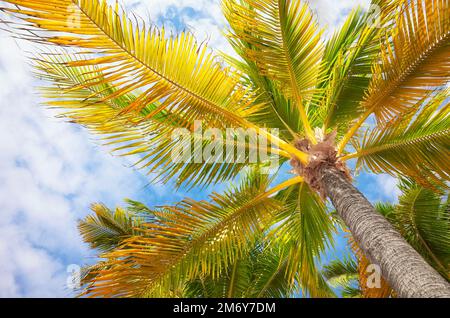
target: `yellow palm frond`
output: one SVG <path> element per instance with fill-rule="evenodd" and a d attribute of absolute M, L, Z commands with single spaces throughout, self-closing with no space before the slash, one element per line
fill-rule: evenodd
<path fill-rule="evenodd" d="M 400 118 L 391 125 L 380 127 L 375 127 L 372 131 L 368 131 L 361 143 L 354 143 L 357 149 L 356 153 L 344 157 L 344 159 L 358 158 L 358 166 L 364 166 L 376 173 L 388 173 L 394 176 L 401 175 L 411 177 L 420 184 L 427 186 L 438 184 L 445 186 L 442 181 L 450 181 L 450 171 L 449 167 L 450 157 L 450 104 L 448 100 L 448 90 L 444 90 L 419 103 L 418 110 Z"/>
<path fill-rule="evenodd" d="M 116 93 L 117 89 L 106 82 L 96 85 L 85 86 L 84 83 L 89 82 L 94 78 L 102 80 L 104 75 L 98 68 L 91 66 L 77 66 L 70 67 L 64 64 L 69 60 L 76 61 L 76 56 L 50 55 L 34 59 L 35 72 L 38 77 L 51 84 L 41 88 L 42 96 L 47 99 L 46 105 L 52 108 L 62 109 L 61 116 L 85 127 L 97 135 L 102 135 L 101 143 L 111 148 L 113 153 L 123 156 L 134 156 L 137 168 L 146 168 L 155 180 L 166 180 L 175 175 L 183 175 L 177 180 L 176 185 L 187 184 L 199 184 L 204 177 L 210 181 L 215 182 L 235 176 L 245 164 L 221 164 L 222 170 L 221 178 L 217 178 L 214 165 L 198 165 L 173 162 L 170 151 L 180 142 L 172 137 L 172 130 L 178 127 L 183 127 L 185 121 L 174 114 L 165 110 L 149 119 L 145 119 L 146 115 L 158 107 L 159 103 L 149 104 L 139 112 L 123 112 L 123 109 L 136 100 L 137 96 L 131 93 L 125 94 L 104 100 L 105 96 Z M 249 162 L 242 158 L 243 163 Z"/>
<path fill-rule="evenodd" d="M 400 4 L 393 29 L 385 36 L 380 55 L 380 63 L 374 65 L 372 80 L 362 105 L 365 112 L 353 129 L 349 131 L 349 136 L 355 133 L 356 129 L 360 127 L 371 114 L 375 114 L 380 124 L 385 124 L 394 117 L 408 111 L 432 91 L 448 82 L 450 75 L 450 5 L 448 1 L 430 0 L 415 0 L 413 1 L 399 1 Z"/>
<path fill-rule="evenodd" d="M 192 129 L 195 121 L 201 121 L 204 126 L 218 128 L 241 127 L 254 129 L 270 141 L 278 143 L 280 148 L 284 149 L 283 155 L 287 157 L 294 155 L 306 163 L 307 155 L 262 128 L 250 123 L 246 118 L 262 107 L 255 103 L 255 95 L 251 89 L 242 85 L 241 74 L 223 65 L 212 53 L 205 44 L 198 44 L 190 33 L 183 32 L 177 36 L 166 36 L 164 29 L 159 29 L 132 22 L 118 6 L 112 7 L 108 5 L 106 0 L 33 0 L 29 1 L 17 0 L 5 0 L 4 2 L 18 6 L 0 8 L 22 19 L 24 23 L 16 24 L 16 32 L 22 38 L 38 43 L 55 45 L 75 49 L 80 59 L 66 63 L 68 67 L 98 65 L 103 73 L 103 78 L 93 78 L 79 86 L 86 87 L 107 83 L 115 88 L 114 92 L 103 97 L 102 101 L 118 97 L 141 90 L 134 100 L 122 110 L 122 113 L 141 112 L 150 104 L 158 103 L 157 107 L 146 113 L 144 120 L 152 118 L 163 112 L 172 120 L 182 119 L 185 128 Z"/>
<path fill-rule="evenodd" d="M 213 194 L 210 201 L 196 201 L 187 199 L 174 206 L 164 207 L 152 212 L 158 222 L 146 223 L 140 226 L 141 235 L 126 240 L 121 247 L 112 252 L 103 255 L 107 260 L 108 266 L 96 274 L 87 290 L 88 296 L 139 296 L 152 295 L 155 289 L 170 290 L 175 282 L 198 278 L 199 274 L 211 276 L 214 280 L 225 269 L 229 268 L 247 249 L 252 247 L 256 239 L 266 227 L 275 212 L 281 208 L 276 200 L 269 197 L 274 191 L 266 191 L 270 182 L 269 178 L 253 171 L 240 185 L 227 191 L 223 194 Z"/>
<path fill-rule="evenodd" d="M 361 107 L 364 112 L 342 140 L 339 151 L 341 153 L 351 138 L 366 121 L 371 114 L 375 114 L 379 125 L 383 125 L 414 108 L 418 101 L 427 96 L 431 92 L 447 83 L 450 76 L 450 5 L 449 1 L 431 0 L 414 0 L 412 1 L 399 1 L 395 22 L 384 37 L 378 63 L 373 66 L 371 82 Z"/>
<path fill-rule="evenodd" d="M 124 112 L 123 109 L 136 100 L 138 95 L 129 93 L 104 100 L 104 97 L 116 93 L 118 89 L 103 81 L 104 73 L 96 66 L 66 66 L 67 61 L 77 61 L 78 57 L 74 55 L 51 54 L 34 58 L 35 75 L 50 84 L 41 88 L 43 97 L 46 98 L 46 105 L 52 108 L 61 109 L 61 116 L 85 127 L 95 134 L 103 137 L 101 142 L 110 148 L 114 154 L 132 157 L 137 168 L 145 169 L 154 181 L 167 181 L 174 180 L 177 186 L 189 186 L 213 184 L 235 178 L 245 165 L 261 163 L 260 151 L 269 154 L 278 154 L 279 150 L 270 143 L 265 144 L 258 142 L 254 145 L 248 141 L 244 142 L 238 137 L 229 139 L 225 133 L 222 139 L 223 160 L 204 162 L 195 161 L 197 154 L 194 150 L 197 141 L 202 142 L 203 148 L 215 146 L 212 140 L 200 140 L 194 133 L 181 140 L 172 134 L 175 129 L 186 126 L 185 119 L 177 113 L 164 110 L 151 118 L 146 118 L 147 114 L 158 108 L 159 102 L 148 105 L 139 112 Z M 174 149 L 182 149 L 191 149 L 182 160 L 174 160 Z M 86 86 L 85 83 L 91 82 L 93 78 L 102 83 Z M 256 131 L 252 136 L 257 137 Z M 253 138 L 250 133 L 248 138 Z"/>
<path fill-rule="evenodd" d="M 401 114 L 415 106 L 419 101 L 433 90 L 443 85 L 449 80 L 450 74 L 450 5 L 449 1 L 431 0 L 417 0 L 405 2 L 401 7 L 401 11 L 391 35 L 382 47 L 380 65 L 375 64 L 371 83 L 363 105 L 365 109 L 371 109 L 379 121 L 386 122 L 394 116 Z"/>
<path fill-rule="evenodd" d="M 282 0 L 225 0 L 223 4 L 223 11 L 233 30 L 232 37 L 249 43 L 252 47 L 247 50 L 246 55 L 255 62 L 262 74 L 278 82 L 281 90 L 290 98 L 292 98 L 298 108 L 306 134 L 312 140 L 316 140 L 306 113 L 309 100 L 313 93 L 319 76 L 323 47 L 318 26 L 307 4 L 300 1 Z"/>
<path fill-rule="evenodd" d="M 105 75 L 101 82 L 107 82 L 116 87 L 117 91 L 103 99 L 113 98 L 141 88 L 144 92 L 123 111 L 139 111 L 155 101 L 161 101 L 160 105 L 145 117 L 150 118 L 165 110 L 182 115 L 186 122 L 191 123 L 196 119 L 205 121 L 208 125 L 219 127 L 226 125 L 242 126 L 245 118 L 257 108 L 253 103 L 254 98 L 245 87 L 240 86 L 240 75 L 222 66 L 206 46 L 197 43 L 190 33 L 182 33 L 175 37 L 166 35 L 164 30 L 142 25 L 134 25 L 117 6 L 114 8 L 108 5 L 106 0 L 7 0 L 6 2 L 21 7 L 2 9 L 21 18 L 25 23 L 18 27 L 32 32 L 32 36 L 22 33 L 23 37 L 35 42 L 87 50 L 98 55 L 93 57 L 90 55 L 78 60 L 66 63 L 71 66 L 101 65 Z M 99 81 L 84 82 L 85 86 L 98 84 Z"/>

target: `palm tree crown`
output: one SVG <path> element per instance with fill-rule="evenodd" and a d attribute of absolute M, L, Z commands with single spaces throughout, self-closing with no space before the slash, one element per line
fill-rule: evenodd
<path fill-rule="evenodd" d="M 256 258 L 250 266 L 258 266 L 258 247 L 272 241 L 276 266 L 282 266 L 290 284 L 301 286 L 311 296 L 330 295 L 317 266 L 321 254 L 332 242 L 335 225 L 325 201 L 326 197 L 335 198 L 323 182 L 324 168 L 334 169 L 348 181 L 352 178 L 345 162 L 355 158 L 359 169 L 411 178 L 419 185 L 436 191 L 445 187 L 450 177 L 450 122 L 447 84 L 450 73 L 450 2 L 440 0 L 372 0 L 379 10 L 375 13 L 356 8 L 348 16 L 344 24 L 329 39 L 325 37 L 307 3 L 293 0 L 222 0 L 222 8 L 229 25 L 227 37 L 239 57 L 217 56 L 203 43 L 198 43 L 190 33 L 166 34 L 165 30 L 128 18 L 118 4 L 110 6 L 106 0 L 1 0 L 1 9 L 20 19 L 8 22 L 19 37 L 41 44 L 44 52 L 31 58 L 37 76 L 47 82 L 42 91 L 48 106 L 61 109 L 63 116 L 103 137 L 116 154 L 139 156 L 137 164 L 156 180 L 164 182 L 174 180 L 177 186 L 204 187 L 241 177 L 241 182 L 221 194 L 213 193 L 208 201 L 184 200 L 176 204 L 147 211 L 148 221 L 129 221 L 119 210 L 113 219 L 101 214 L 83 227 L 85 237 L 97 232 L 89 228 L 114 220 L 115 233 L 102 233 L 95 246 L 103 249 L 105 262 L 92 278 L 87 293 L 91 296 L 138 296 L 158 294 L 161 290 L 176 291 L 181 281 L 220 276 L 246 254 Z M 268 150 L 269 156 L 279 156 L 281 163 L 291 163 L 295 175 L 274 186 L 281 169 L 271 175 L 261 172 L 268 162 L 259 155 L 255 163 L 249 150 L 239 154 L 237 143 L 226 141 L 228 160 L 199 162 L 195 150 L 183 163 L 172 159 L 174 149 L 196 145 L 198 138 L 195 122 L 201 122 L 204 129 L 216 128 L 224 138 L 226 128 L 241 128 L 253 131 L 268 142 L 253 145 L 259 151 Z M 180 127 L 190 132 L 189 138 L 181 140 L 171 138 Z M 200 141 L 203 148 L 214 147 L 214 138 Z M 124 240 L 114 241 L 118 233 L 126 236 Z M 74 15 L 68 18 L 68 7 Z"/>

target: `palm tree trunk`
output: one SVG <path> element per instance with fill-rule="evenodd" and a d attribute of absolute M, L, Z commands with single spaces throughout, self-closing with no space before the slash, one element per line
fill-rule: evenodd
<path fill-rule="evenodd" d="M 380 266 L 382 275 L 399 296 L 403 298 L 409 297 L 424 298 L 432 297 L 441 298 L 450 298 L 450 284 L 433 269 L 403 238 L 383 216 L 377 212 L 366 198 L 347 180 L 343 173 L 333 167 L 323 167 L 320 171 L 321 184 L 327 195 L 331 200 L 338 213 L 349 228 L 354 238 L 371 262 Z"/>

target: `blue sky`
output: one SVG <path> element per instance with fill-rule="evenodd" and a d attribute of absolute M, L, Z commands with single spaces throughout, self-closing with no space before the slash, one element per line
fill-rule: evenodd
<path fill-rule="evenodd" d="M 169 203 L 182 199 L 187 193 L 182 191 L 175 193 L 170 185 L 150 185 L 144 174 L 131 168 L 132 162 L 124 158 L 113 157 L 96 139 L 80 128 L 66 123 L 55 117 L 53 112 L 42 107 L 34 89 L 37 84 L 27 66 L 24 51 L 35 52 L 36 46 L 12 40 L 7 33 L 0 31 L 0 126 L 0 297 L 62 297 L 71 296 L 71 292 L 66 288 L 67 268 L 70 264 L 84 264 L 92 259 L 92 254 L 82 242 L 77 232 L 76 221 L 89 213 L 89 205 L 93 202 L 102 202 L 113 207 L 121 204 L 124 198 L 130 198 L 154 205 Z M 159 24 L 163 23 L 175 32 L 183 28 L 191 29 L 200 40 L 208 39 L 210 45 L 214 49 L 232 53 L 221 33 L 225 23 L 221 14 L 218 0 L 124 0 L 125 7 L 140 16 Z M 369 0 L 349 1 L 319 0 L 311 3 L 321 23 L 333 30 L 342 20 L 351 7 L 359 3 L 367 7 Z M 372 200 L 393 200 L 397 192 L 394 179 L 386 175 L 376 177 L 363 174 L 357 179 L 357 186 Z M 188 195 L 202 199 L 206 194 L 193 191 Z M 340 238 L 340 249 L 345 245 Z M 335 252 L 340 255 L 342 250 Z"/>

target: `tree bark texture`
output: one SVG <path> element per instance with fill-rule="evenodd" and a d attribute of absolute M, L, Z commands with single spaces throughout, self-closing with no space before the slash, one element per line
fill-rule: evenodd
<path fill-rule="evenodd" d="M 382 275 L 385 279 L 401 298 L 450 298 L 450 284 L 428 264 L 416 250 L 412 248 L 384 217 L 376 211 L 370 203 L 347 179 L 342 172 L 333 167 L 325 166 L 320 171 L 320 181 L 327 195 L 331 200 L 338 213 L 348 227 L 359 246 L 373 264 L 380 266 Z"/>

